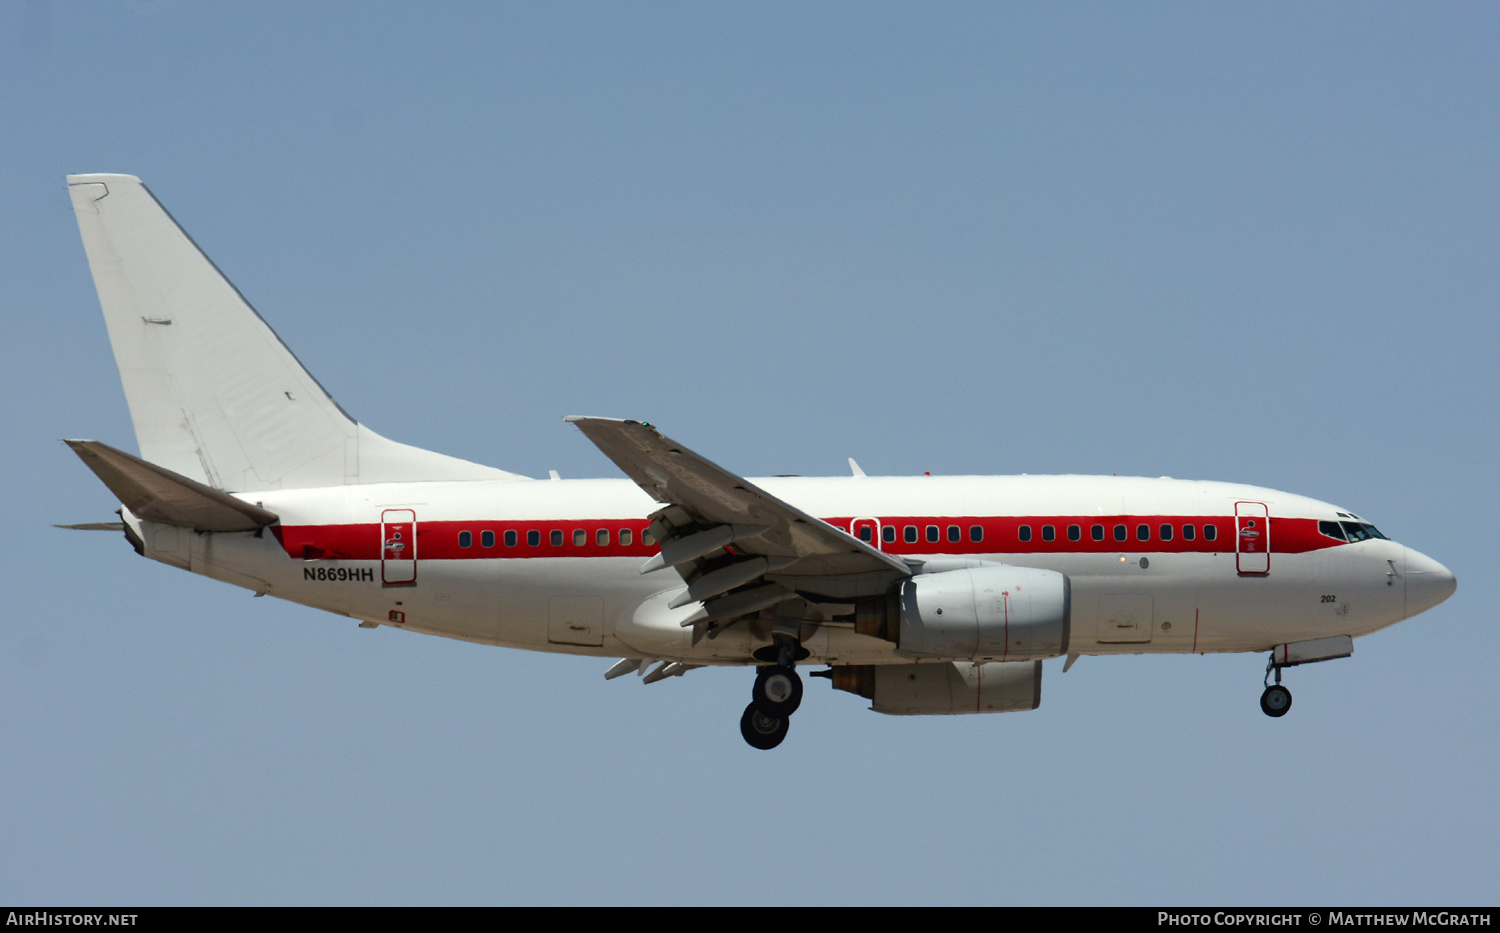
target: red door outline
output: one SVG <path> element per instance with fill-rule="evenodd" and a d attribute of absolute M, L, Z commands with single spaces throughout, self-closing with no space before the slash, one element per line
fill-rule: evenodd
<path fill-rule="evenodd" d="M 381 576 L 383 586 L 415 586 L 417 577 L 417 531 L 415 511 L 408 509 L 386 509 L 381 514 Z"/>
<path fill-rule="evenodd" d="M 1243 575 L 1264 575 L 1269 573 L 1270 561 L 1270 523 L 1268 509 L 1265 503 L 1242 501 L 1235 504 L 1236 522 L 1236 555 L 1238 572 Z"/>

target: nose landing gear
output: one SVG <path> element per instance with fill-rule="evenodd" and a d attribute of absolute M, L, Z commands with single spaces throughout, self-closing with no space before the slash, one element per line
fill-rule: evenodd
<path fill-rule="evenodd" d="M 1278 718 L 1285 715 L 1290 710 L 1292 702 L 1291 692 L 1281 685 L 1281 674 L 1282 666 L 1275 663 L 1275 653 L 1273 652 L 1266 669 L 1265 688 L 1260 700 L 1261 709 L 1267 716 Z M 1275 685 L 1269 683 L 1274 671 Z"/>
<path fill-rule="evenodd" d="M 1261 699 L 1261 708 L 1266 715 L 1273 717 L 1283 717 L 1290 709 L 1292 700 L 1290 691 L 1281 686 L 1281 668 L 1348 657 L 1353 653 L 1352 637 L 1346 634 L 1305 641 L 1281 644 L 1274 647 L 1268 660 L 1264 682 L 1266 687 Z M 1275 685 L 1270 684 L 1274 672 Z"/>
<path fill-rule="evenodd" d="M 1280 717 L 1285 715 L 1291 707 L 1292 697 L 1288 689 L 1280 685 L 1272 685 L 1265 689 L 1260 700 L 1261 709 L 1267 715 L 1273 717 Z"/>

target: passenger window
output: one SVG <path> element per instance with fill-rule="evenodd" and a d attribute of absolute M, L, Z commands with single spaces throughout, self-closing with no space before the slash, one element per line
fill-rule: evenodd
<path fill-rule="evenodd" d="M 873 529 L 867 524 L 861 526 L 858 531 L 858 537 L 863 541 L 867 543 L 873 541 Z"/>
<path fill-rule="evenodd" d="M 506 547 L 514 547 L 517 545 L 518 537 L 516 530 L 505 530 L 503 537 L 504 543 Z"/>
<path fill-rule="evenodd" d="M 493 530 L 486 530 L 481 533 L 481 545 L 485 548 L 493 548 L 495 545 L 495 534 Z"/>
<path fill-rule="evenodd" d="M 1101 524 L 1093 524 L 1091 527 L 1091 536 L 1094 541 L 1105 541 L 1105 527 Z"/>
<path fill-rule="evenodd" d="M 1209 523 L 1205 523 L 1203 527 L 1203 536 L 1204 540 L 1211 541 L 1216 540 L 1217 534 L 1217 530 L 1216 525 Z"/>
<path fill-rule="evenodd" d="M 969 531 L 970 541 L 975 543 L 982 542 L 983 538 L 983 528 L 980 524 L 971 526 Z"/>
<path fill-rule="evenodd" d="M 1182 529 L 1182 536 L 1184 540 L 1191 541 L 1195 539 L 1196 535 L 1196 526 L 1192 524 L 1185 524 Z"/>
<path fill-rule="evenodd" d="M 472 544 L 472 535 L 470 531 L 461 531 L 458 537 L 458 541 L 460 548 L 469 548 Z"/>
<path fill-rule="evenodd" d="M 935 525 L 928 525 L 926 528 L 926 538 L 928 542 L 938 542 L 940 539 L 939 527 Z"/>
<path fill-rule="evenodd" d="M 1162 524 L 1159 529 L 1160 540 L 1165 541 L 1171 541 L 1173 538 L 1173 526 L 1170 524 Z"/>
<path fill-rule="evenodd" d="M 619 533 L 619 542 L 621 546 L 625 546 L 627 547 L 631 545 L 633 536 L 632 529 L 628 528 L 622 528 Z"/>
<path fill-rule="evenodd" d="M 908 543 L 914 543 L 918 541 L 918 530 L 916 526 L 912 525 L 907 525 L 904 529 L 904 540 Z"/>
<path fill-rule="evenodd" d="M 575 529 L 573 533 L 573 542 L 574 546 L 582 546 L 586 544 L 587 540 L 587 532 L 583 529 Z"/>
<path fill-rule="evenodd" d="M 541 536 L 539 530 L 529 530 L 527 533 L 527 542 L 528 546 L 535 547 L 540 545 Z"/>
<path fill-rule="evenodd" d="M 1137 528 L 1137 537 L 1139 541 L 1149 541 L 1150 537 L 1150 530 L 1149 525 L 1141 524 Z"/>
<path fill-rule="evenodd" d="M 649 530 L 643 530 L 641 534 L 641 543 L 645 546 L 652 546 L 656 543 L 654 537 Z"/>
<path fill-rule="evenodd" d="M 596 531 L 596 544 L 601 547 L 607 547 L 610 543 L 610 530 L 602 528 Z"/>
<path fill-rule="evenodd" d="M 1018 539 L 1022 542 L 1030 542 L 1032 535 L 1032 531 L 1030 525 L 1021 525 L 1018 530 Z"/>
<path fill-rule="evenodd" d="M 961 541 L 962 536 L 960 527 L 956 525 L 950 525 L 947 529 L 947 541 L 956 543 Z"/>
<path fill-rule="evenodd" d="M 1069 541 L 1076 542 L 1081 539 L 1081 527 L 1076 524 L 1069 524 L 1067 532 Z M 1102 535 L 1102 527 L 1100 530 Z"/>
<path fill-rule="evenodd" d="M 1055 527 L 1049 524 L 1042 527 L 1042 539 L 1045 541 L 1050 542 L 1055 540 Z"/>
<path fill-rule="evenodd" d="M 1123 524 L 1118 524 L 1114 526 L 1114 539 L 1118 542 L 1123 542 L 1127 540 L 1128 534 L 1127 527 Z"/>
<path fill-rule="evenodd" d="M 564 542 L 564 534 L 561 529 L 551 530 L 550 537 L 550 542 L 553 547 L 561 547 Z"/>
<path fill-rule="evenodd" d="M 882 541 L 888 543 L 893 543 L 896 539 L 896 531 L 895 526 L 887 524 L 882 527 Z"/>

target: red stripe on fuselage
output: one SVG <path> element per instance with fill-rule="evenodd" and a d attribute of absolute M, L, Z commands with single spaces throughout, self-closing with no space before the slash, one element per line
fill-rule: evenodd
<path fill-rule="evenodd" d="M 1152 516 L 1060 516 L 996 517 L 962 516 L 925 517 L 907 516 L 875 519 L 883 526 L 896 527 L 896 542 L 872 541 L 872 546 L 896 555 L 964 554 L 1171 553 L 1232 553 L 1236 549 L 1233 516 Z M 647 524 L 642 520 L 506 521 L 421 521 L 417 523 L 420 560 L 633 556 L 647 558 L 660 548 L 641 543 Z M 380 560 L 380 524 L 280 525 L 278 537 L 289 556 L 300 559 Z M 1272 517 L 1270 528 L 1272 553 L 1302 553 L 1343 544 L 1318 532 L 1316 519 Z M 830 518 L 828 523 L 847 532 L 853 518 Z M 1068 540 L 1069 525 L 1079 525 L 1081 540 Z M 916 527 L 918 541 L 905 541 L 906 526 Z M 494 545 L 486 548 L 482 543 L 484 531 L 494 532 Z M 1093 540 L 1093 525 L 1105 528 L 1104 541 Z M 1194 526 L 1195 538 L 1186 541 L 1182 534 L 1184 525 Z M 620 545 L 620 531 L 631 531 L 631 545 Z M 938 528 L 938 541 L 926 539 L 929 525 Z M 1126 540 L 1115 540 L 1116 525 L 1125 526 Z M 470 547 L 460 547 L 460 533 L 470 532 Z M 1162 540 L 1161 526 L 1171 525 L 1171 540 Z M 1021 526 L 1029 527 L 1031 541 L 1020 541 Z M 516 545 L 505 545 L 505 532 L 515 532 Z M 1043 539 L 1045 525 L 1054 528 L 1054 540 Z M 1216 529 L 1215 540 L 1205 540 L 1204 527 Z M 981 541 L 972 540 L 971 527 L 982 528 Z M 528 545 L 528 532 L 537 532 L 538 545 Z M 959 540 L 949 540 L 949 527 L 957 527 Z M 599 544 L 598 531 L 607 530 L 607 544 Z M 552 544 L 554 531 L 562 533 L 561 545 Z M 1137 528 L 1147 525 L 1147 537 L 1141 540 Z M 580 530 L 584 543 L 574 544 Z"/>

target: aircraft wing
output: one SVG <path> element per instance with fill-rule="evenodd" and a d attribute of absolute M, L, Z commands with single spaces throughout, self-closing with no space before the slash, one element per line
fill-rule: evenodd
<path fill-rule="evenodd" d="M 642 573 L 674 565 L 689 583 L 688 591 L 673 602 L 675 606 L 701 600 L 712 618 L 765 609 L 767 600 L 784 601 L 796 594 L 815 600 L 851 600 L 883 594 L 894 580 L 911 575 L 910 566 L 774 496 L 659 433 L 652 425 L 636 421 L 574 416 L 565 419 L 573 423 L 651 497 L 667 506 L 653 515 L 662 553 L 643 566 Z"/>

